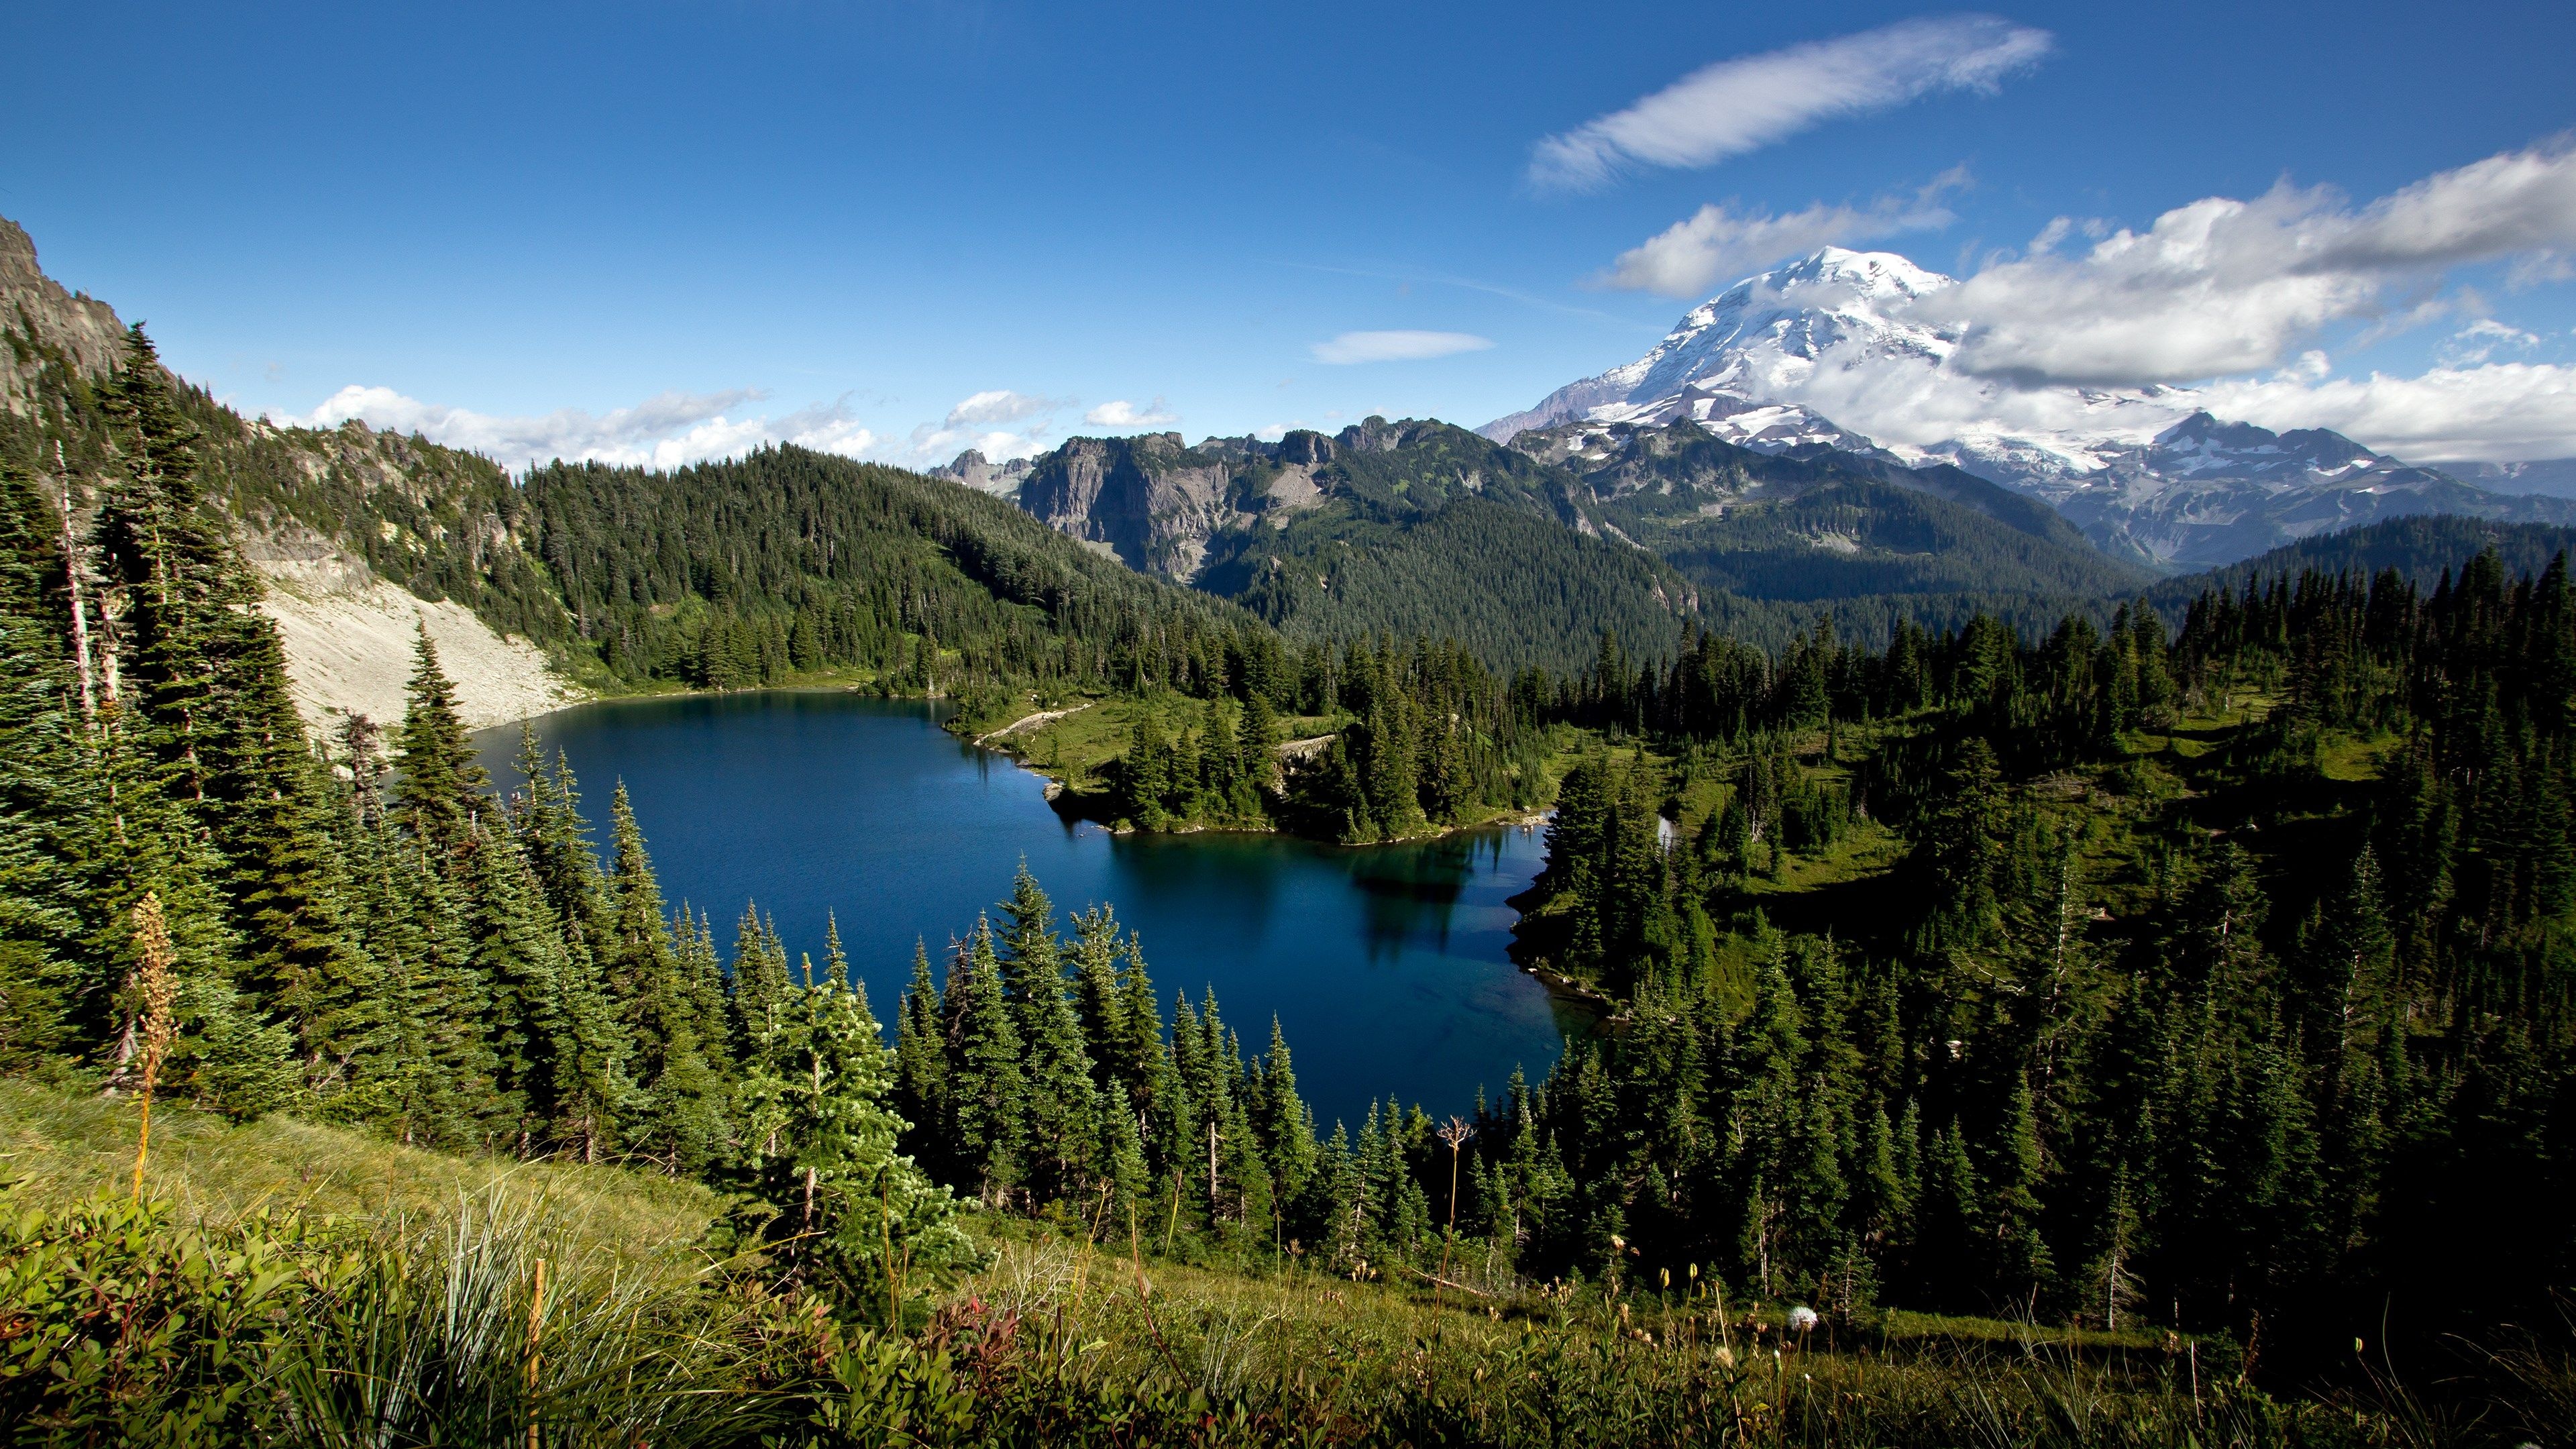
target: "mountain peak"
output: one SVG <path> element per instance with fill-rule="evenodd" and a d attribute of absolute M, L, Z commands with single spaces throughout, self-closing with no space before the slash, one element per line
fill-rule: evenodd
<path fill-rule="evenodd" d="M 105 377 L 124 359 L 126 343 L 124 326 L 106 303 L 69 291 L 41 271 L 32 239 L 19 223 L 0 217 L 0 326 L 28 329 L 28 340 L 56 351 L 77 371 L 93 379 Z M 0 405 L 15 409 L 34 396 L 35 378 L 44 363 L 42 356 L 0 353 Z"/>

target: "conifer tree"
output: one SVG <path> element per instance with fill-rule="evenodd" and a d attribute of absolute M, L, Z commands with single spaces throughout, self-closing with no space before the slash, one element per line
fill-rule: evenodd
<path fill-rule="evenodd" d="M 732 997 L 739 1036 L 749 1050 L 756 1051 L 767 1030 L 764 1024 L 783 998 L 791 983 L 783 945 L 772 928 L 748 902 L 737 928 L 732 967 Z"/>
<path fill-rule="evenodd" d="M 1052 905 L 1023 862 L 1015 877 L 1012 899 L 1002 907 L 1008 924 L 1002 939 L 1001 971 L 1023 1055 L 1024 1141 L 1031 1186 L 1042 1197 L 1070 1197 L 1107 1166 L 1100 1159 L 1099 1101 L 1082 1029 L 1064 987 L 1061 944 L 1054 930 Z"/>
<path fill-rule="evenodd" d="M 68 563 L 51 540 L 70 535 L 70 523 L 42 496 L 13 460 L 0 454 L 0 1070 L 19 1070 L 78 1050 L 83 981 L 78 958 L 84 891 L 82 859 L 91 849 L 88 821 L 95 817 L 94 735 L 73 716 L 75 691 L 45 590 Z"/>
<path fill-rule="evenodd" d="M 934 1284 L 945 1269 L 970 1259 L 973 1249 L 953 1222 L 953 1201 L 897 1149 L 905 1123 L 891 1111 L 892 1065 L 862 993 L 829 982 L 785 988 L 753 1041 L 744 1095 L 745 1144 L 755 1190 L 779 1210 L 766 1234 L 791 1277 L 830 1289 L 843 1307 L 880 1323 L 901 1324 L 905 1297 Z"/>
<path fill-rule="evenodd" d="M 944 1011 L 923 944 L 917 939 L 912 978 L 899 1004 L 895 1102 L 897 1112 L 912 1124 L 917 1154 L 942 1174 L 952 1169 L 940 1152 L 951 1117 L 948 1101 L 948 1046 Z"/>
<path fill-rule="evenodd" d="M 826 981 L 833 985 L 851 986 L 854 982 L 849 960 L 837 928 L 837 916 L 827 911 L 826 953 Z M 808 978 L 803 984 L 812 985 L 810 967 L 805 974 Z M 774 940 L 774 928 L 771 933 Z"/>
<path fill-rule="evenodd" d="M 958 950 L 941 1000 L 947 1016 L 949 1139 L 958 1156 L 960 1172 L 987 1205 L 999 1206 L 1022 1184 L 1029 1104 L 1022 1067 L 1023 1047 L 1004 988 L 989 921 L 980 917 L 971 939 Z"/>
<path fill-rule="evenodd" d="M 475 752 L 424 620 L 418 625 L 414 647 L 414 671 L 407 688 L 405 717 L 396 734 L 401 772 L 398 817 L 436 854 L 452 853 L 463 845 L 471 819 L 488 807 L 483 796 L 491 783 Z"/>

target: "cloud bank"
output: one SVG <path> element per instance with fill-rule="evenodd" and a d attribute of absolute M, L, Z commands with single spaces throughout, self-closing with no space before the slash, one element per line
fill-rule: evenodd
<path fill-rule="evenodd" d="M 2277 429 L 2326 427 L 2405 460 L 2435 464 L 2514 462 L 2576 456 L 2576 368 L 2552 364 L 2488 363 L 2469 367 L 2438 367 L 2416 377 L 2314 378 L 2293 375 L 2218 383 L 2201 390 L 2211 412 Z"/>
<path fill-rule="evenodd" d="M 2408 292 L 2431 288 L 2452 267 L 2513 257 L 2531 274 L 2557 267 L 2576 244 L 2576 148 L 2563 138 L 2434 175 L 2355 210 L 2331 189 L 2278 186 L 2254 200 L 2209 197 L 2166 212 L 2145 231 L 2115 230 L 2079 255 L 2061 256 L 2053 249 L 2069 228 L 2054 223 L 2022 258 L 1997 263 L 1918 304 L 1919 315 L 1964 329 L 1957 364 L 1972 373 L 2037 381 L 2113 385 L 2183 382 L 2271 367 L 2331 323 L 2387 316 Z"/>
<path fill-rule="evenodd" d="M 1756 343 L 1740 374 L 1748 396 L 1802 405 L 1888 444 L 1924 447 L 1978 436 L 2142 441 L 2194 407 L 2277 429 L 2327 427 L 2402 458 L 2427 463 L 2511 462 L 2576 455 L 2576 367 L 2549 358 L 2560 341 L 2495 318 L 2483 297 L 2451 276 L 2459 267 L 2501 264 L 2516 286 L 2568 278 L 2576 251 L 2576 141 L 2563 136 L 2435 174 L 2361 205 L 2330 189 L 2279 185 L 2252 200 L 2210 196 L 2167 211 L 2141 230 L 2060 216 L 2016 255 L 2002 254 L 1964 280 L 1885 307 L 1881 317 L 1903 337 L 1891 347 L 1867 327 L 1812 356 Z M 1622 255 L 1598 282 L 1696 298 L 1787 255 L 1941 223 L 1944 179 L 1913 198 L 1772 214 L 1713 205 Z M 2396 330 L 2443 321 L 2430 370 L 2411 377 L 2378 370 L 2339 377 L 2325 345 L 2367 346 Z"/>
<path fill-rule="evenodd" d="M 1309 350 L 1316 361 L 1336 366 L 1389 361 L 1424 360 L 1489 349 L 1496 345 L 1489 339 L 1469 333 L 1439 331 L 1389 330 L 1345 332 L 1328 341 L 1313 343 Z"/>
<path fill-rule="evenodd" d="M 556 460 L 670 468 L 742 453 L 765 443 L 784 442 L 854 457 L 865 455 L 880 443 L 878 436 L 849 417 L 843 404 L 817 405 L 779 415 L 733 417 L 735 410 L 763 395 L 747 388 L 704 394 L 664 392 L 631 407 L 596 414 L 572 407 L 533 417 L 495 415 L 418 400 L 381 386 L 349 385 L 306 415 L 269 413 L 272 423 L 329 429 L 353 418 L 381 431 L 420 435 L 436 443 L 482 454 L 511 467 Z"/>
<path fill-rule="evenodd" d="M 996 461 L 1031 455 L 1053 446 L 1055 416 L 1076 403 L 1000 389 L 977 392 L 955 404 L 939 421 L 922 423 L 900 437 L 884 436 L 858 423 L 843 400 L 779 413 L 749 413 L 743 408 L 765 397 L 755 389 L 734 389 L 702 394 L 669 392 L 601 414 L 571 407 L 540 415 L 508 416 L 425 402 L 381 386 L 350 385 L 307 414 L 268 413 L 269 422 L 326 429 L 353 419 L 383 431 L 419 435 L 435 443 L 483 454 L 513 469 L 558 460 L 668 469 L 742 454 L 767 444 L 790 444 L 856 458 L 918 466 L 944 463 L 969 447 Z M 1162 415 L 1148 410 L 1139 423 Z"/>
<path fill-rule="evenodd" d="M 1824 122 L 1889 109 L 1934 93 L 1961 90 L 1992 92 L 2004 78 L 2037 64 L 2054 46 L 2050 33 L 1986 15 L 1970 14 L 1909 20 L 1871 31 L 1715 63 L 1636 103 L 1535 144 L 1527 179 L 1543 191 L 1599 190 L 1630 169 L 1702 167 L 1761 148 Z"/>

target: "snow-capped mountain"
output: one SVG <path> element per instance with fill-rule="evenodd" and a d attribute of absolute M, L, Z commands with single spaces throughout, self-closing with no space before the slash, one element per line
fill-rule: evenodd
<path fill-rule="evenodd" d="M 1913 466 L 1942 461 L 2054 504 L 2108 552 L 2161 564 L 2229 562 L 2301 536 L 2397 513 L 2464 512 L 2493 517 L 2551 516 L 2565 508 L 2554 500 L 2509 497 L 2383 456 L 2328 430 L 2272 431 L 2213 418 L 2192 389 L 2031 386 L 1966 373 L 1952 363 L 1968 324 L 1946 315 L 1937 298 L 1957 282 L 1896 255 L 1827 248 L 1793 264 L 1746 279 L 1686 314 L 1660 345 L 1636 361 L 1560 388 L 1530 410 L 1499 419 L 1480 430 L 1495 439 L 1568 422 L 1668 424 L 1687 420 L 1727 441 L 1770 454 L 1852 452 Z"/>

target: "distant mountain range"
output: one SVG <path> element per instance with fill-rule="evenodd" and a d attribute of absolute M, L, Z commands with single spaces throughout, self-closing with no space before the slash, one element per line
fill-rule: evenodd
<path fill-rule="evenodd" d="M 1794 264 L 1744 280 L 1686 314 L 1662 343 L 1638 360 L 1559 388 L 1530 410 L 1495 420 L 1479 431 L 1498 441 L 1568 424 L 1696 425 L 1719 439 L 1760 452 L 1798 457 L 1836 451 L 1917 468 L 1941 462 L 2051 504 L 2109 555 L 2161 568 L 2204 567 L 2231 562 L 2296 539 L 2387 517 L 2434 513 L 2537 522 L 2576 522 L 2576 459 L 2478 467 L 2470 478 L 2402 463 L 2322 428 L 2282 433 L 2214 418 L 2191 389 L 2027 387 L 1967 376 L 1949 366 L 1963 334 L 1958 324 L 1929 320 L 1917 304 L 1956 284 L 1895 255 L 1826 248 Z M 1869 437 L 1832 419 L 1824 399 L 1882 416 L 1903 415 L 1917 441 Z"/>
<path fill-rule="evenodd" d="M 1453 637 L 1496 667 L 1580 668 L 1610 629 L 1641 657 L 1667 657 L 1693 627 L 1775 646 L 1830 615 L 1847 638 L 1878 639 L 1898 617 L 1947 628 L 1982 610 L 2033 631 L 2152 589 L 2160 600 L 2189 596 L 2177 566 L 2264 556 L 2280 566 L 2393 566 L 2424 576 L 2492 541 L 2534 561 L 2576 535 L 2532 524 L 2576 521 L 2566 499 L 2503 491 L 2561 486 L 2559 464 L 2499 471 L 2494 489 L 2383 457 L 2329 432 L 2272 433 L 2189 411 L 2161 423 L 2132 450 L 2096 449 L 2092 472 L 2002 469 L 1999 433 L 1946 454 L 1873 442 L 1801 406 L 1751 401 L 1726 389 L 1791 355 L 1793 334 L 1832 354 L 1858 333 L 1854 309 L 1766 313 L 1758 345 L 1745 343 L 1747 308 L 1720 297 L 1648 360 L 1561 391 L 1539 409 L 1478 433 L 1435 420 L 1370 420 L 1339 431 L 1185 441 L 1178 433 L 1075 439 L 1035 458 L 995 462 L 969 451 L 932 478 L 1015 503 L 1017 512 L 888 470 L 813 469 L 814 486 L 893 489 L 930 547 L 976 568 L 1025 555 L 1094 591 L 1185 613 L 1228 599 L 1300 639 Z M 574 554 L 556 557 L 546 500 L 486 459 L 352 423 L 323 432 L 244 419 L 193 388 L 184 394 L 213 486 L 273 587 L 270 607 L 288 626 L 301 682 L 325 680 L 320 660 L 396 644 L 379 664 L 397 668 L 422 610 L 446 649 L 525 654 L 523 688 L 488 701 L 494 718 L 525 710 L 512 699 L 545 687 L 537 651 L 583 666 L 641 587 L 675 567 L 665 550 L 591 578 Z M 49 479 L 59 441 L 75 481 L 110 466 L 91 388 L 123 352 L 115 313 L 44 278 L 24 231 L 0 224 L 0 452 Z M 1929 284 L 1897 260 L 1838 255 L 1895 291 Z M 654 583 L 725 600 L 729 573 L 704 560 L 705 584 Z M 307 707 L 381 707 L 315 682 Z M 1879 339 L 1891 357 L 1937 343 L 1900 330 Z M 2173 402 L 2144 395 L 2102 402 L 2107 417 Z M 2072 443 L 2024 438 L 2026 448 L 2073 459 Z"/>
<path fill-rule="evenodd" d="M 1883 626 L 1891 611 L 1948 621 L 1981 606 L 2020 615 L 2144 586 L 2155 574 L 2106 555 L 2047 504 L 1943 462 L 1910 468 L 1883 451 L 1846 452 L 1816 443 L 1770 453 L 1723 439 L 1693 421 L 1566 425 L 1520 431 L 1508 446 L 1445 422 L 1372 418 L 1330 436 L 1310 431 L 1185 443 L 1178 433 L 1076 439 L 1007 472 L 968 453 L 938 475 L 1013 498 L 1026 512 L 1144 572 L 1235 600 L 1297 634 L 1339 637 L 1360 629 L 1457 634 L 1500 662 L 1566 665 L 1589 656 L 1605 626 L 1647 649 L 1671 643 L 1691 618 L 1775 640 L 1829 608 Z"/>

